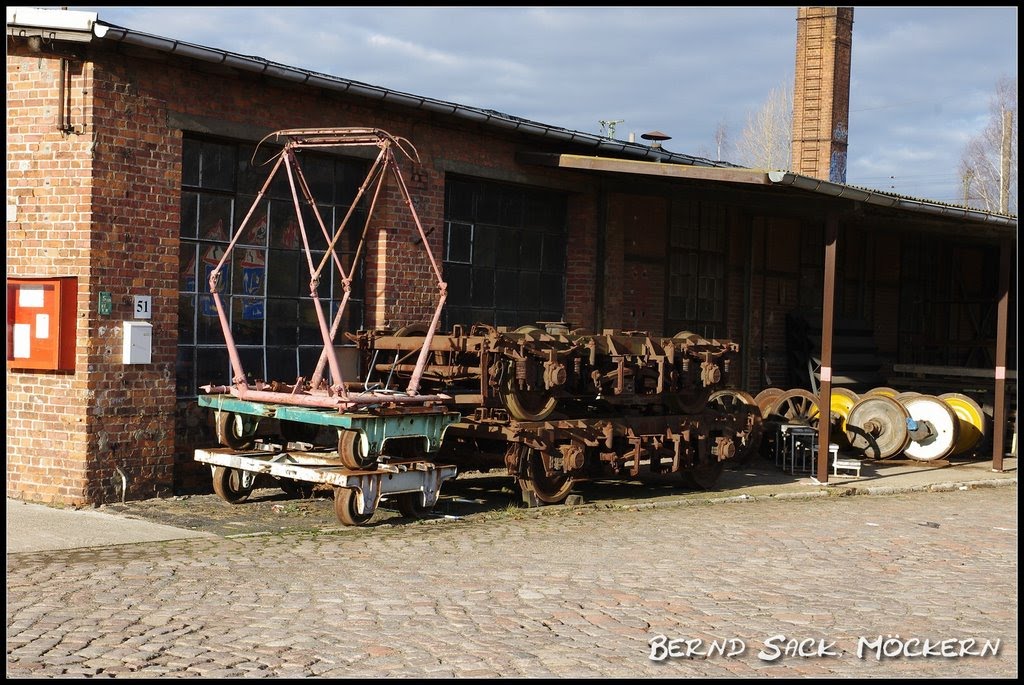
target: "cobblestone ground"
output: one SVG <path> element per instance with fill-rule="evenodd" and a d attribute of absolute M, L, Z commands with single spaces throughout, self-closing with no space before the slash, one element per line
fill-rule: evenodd
<path fill-rule="evenodd" d="M 615 509 L 561 508 L 558 512 L 510 511 L 502 515 L 198 539 L 7 556 L 7 677 L 767 677 L 1017 677 L 1017 486 L 959 491 Z M 870 647 L 858 656 L 858 644 L 881 637 L 888 658 Z M 705 654 L 711 640 L 727 646 L 727 654 Z M 927 640 L 932 652 L 953 651 L 958 656 L 921 656 Z M 808 656 L 775 654 L 797 643 Z M 703 640 L 687 659 L 684 640 Z M 996 655 L 959 655 L 997 646 Z"/>

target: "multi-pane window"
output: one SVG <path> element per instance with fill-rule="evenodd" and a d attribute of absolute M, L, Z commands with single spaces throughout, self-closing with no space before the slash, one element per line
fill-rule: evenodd
<path fill-rule="evenodd" d="M 226 345 L 207 278 L 221 260 L 236 229 L 252 210 L 252 214 L 221 273 L 220 292 L 244 369 L 251 380 L 294 382 L 298 376 L 311 376 L 324 346 L 310 289 L 310 272 L 286 175 L 282 168 L 257 207 L 252 206 L 272 167 L 258 164 L 279 150 L 262 145 L 253 164 L 254 145 L 187 136 L 183 144 L 179 278 L 179 335 L 176 390 L 178 397 L 194 396 L 202 384 L 230 384 L 231 374 Z M 299 160 L 327 232 L 333 233 L 349 209 L 367 170 L 365 161 L 302 153 Z M 333 262 L 324 269 L 317 292 L 330 323 L 343 295 L 341 279 Z M 362 208 L 355 210 L 337 246 L 342 265 L 348 272 L 365 218 Z M 353 331 L 363 326 L 362 275 L 357 272 L 340 331 Z M 303 206 L 303 221 L 310 244 L 314 267 L 319 264 L 329 244 L 311 210 Z"/>
<path fill-rule="evenodd" d="M 448 288 L 445 315 L 446 325 L 480 323 L 513 327 L 544 321 L 561 321 L 564 309 L 566 250 L 566 200 L 562 193 L 476 180 L 449 179 L 446 185 L 444 275 Z"/>
<path fill-rule="evenodd" d="M 696 200 L 679 200 L 673 204 L 670 239 L 668 317 L 669 327 L 675 331 L 687 330 L 709 337 L 719 337 L 724 329 L 725 301 L 725 249 L 727 225 L 725 208 L 719 204 Z"/>

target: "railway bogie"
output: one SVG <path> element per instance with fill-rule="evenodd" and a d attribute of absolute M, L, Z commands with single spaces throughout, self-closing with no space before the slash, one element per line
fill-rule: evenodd
<path fill-rule="evenodd" d="M 454 328 L 450 334 L 434 335 L 420 381 L 429 391 L 449 395 L 463 419 L 449 427 L 438 458 L 472 469 L 504 468 L 519 484 L 528 504 L 562 503 L 577 482 L 601 478 L 640 480 L 673 474 L 690 487 L 712 488 L 725 462 L 753 454 L 761 435 L 761 413 L 754 401 L 709 402 L 713 392 L 721 394 L 739 347 L 730 341 L 710 340 L 687 331 L 665 339 L 634 331 L 608 331 L 592 334 L 551 323 L 506 330 L 484 325 Z M 370 376 L 384 387 L 403 380 L 414 370 L 409 358 L 417 351 L 426 326 L 411 326 L 394 332 L 385 330 L 364 331 L 354 337 Z"/>

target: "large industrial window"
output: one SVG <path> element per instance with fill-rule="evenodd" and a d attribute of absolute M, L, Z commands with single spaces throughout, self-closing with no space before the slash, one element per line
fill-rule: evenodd
<path fill-rule="evenodd" d="M 678 200 L 673 203 L 671 219 L 667 329 L 674 332 L 686 330 L 708 337 L 720 337 L 725 331 L 725 250 L 727 230 L 727 214 L 725 208 L 717 203 L 695 200 Z"/>
<path fill-rule="evenodd" d="M 446 325 L 479 323 L 513 327 L 544 321 L 559 321 L 563 317 L 566 261 L 566 199 L 561 193 L 475 180 L 449 179 L 446 186 L 444 276 L 449 288 L 444 315 Z"/>
<path fill-rule="evenodd" d="M 324 346 L 309 289 L 309 272 L 286 176 L 281 171 L 256 209 L 221 276 L 221 296 L 231 319 L 231 331 L 249 379 L 293 381 L 299 376 L 311 376 Z M 253 166 L 254 145 L 185 137 L 183 151 L 181 208 L 178 348 L 176 390 L 178 397 L 195 396 L 200 385 L 231 383 L 231 374 L 226 346 L 214 303 L 209 291 L 208 276 L 220 260 L 234 232 L 249 211 L 272 166 Z M 366 162 L 303 152 L 300 162 L 327 229 L 332 231 L 344 217 L 366 173 Z M 353 331 L 363 326 L 362 274 L 357 274 L 342 331 Z M 329 318 L 336 312 L 342 295 L 340 280 L 334 270 L 320 282 L 319 296 Z M 343 264 L 348 270 L 363 222 L 358 211 L 347 226 L 339 245 Z M 328 244 L 307 207 L 303 218 L 317 264 Z M 269 159 L 279 150 L 261 144 L 255 163 Z"/>

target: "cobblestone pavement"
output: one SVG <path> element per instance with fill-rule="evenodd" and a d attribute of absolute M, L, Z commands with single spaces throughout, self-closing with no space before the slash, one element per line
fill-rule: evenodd
<path fill-rule="evenodd" d="M 330 527 L 7 556 L 7 677 L 815 677 L 1017 677 L 1017 485 L 941 492 L 663 506 L 546 508 L 412 522 L 382 517 L 365 528 Z M 930 653 L 979 651 L 999 645 L 995 656 L 921 656 L 927 640 Z M 791 643 L 816 656 L 776 655 Z M 881 635 L 883 651 L 911 656 L 880 657 L 874 643 Z M 710 641 L 726 646 L 726 653 L 707 654 Z M 327 500 L 312 500 L 306 506 L 331 508 Z"/>

